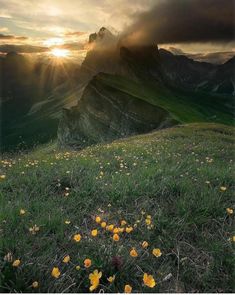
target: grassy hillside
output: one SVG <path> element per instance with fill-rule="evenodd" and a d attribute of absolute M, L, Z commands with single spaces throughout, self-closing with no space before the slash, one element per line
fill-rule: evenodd
<path fill-rule="evenodd" d="M 110 89 L 114 94 L 116 89 L 130 95 L 147 101 L 168 111 L 174 119 L 182 123 L 201 122 L 213 122 L 226 124 L 230 125 L 234 124 L 233 113 L 234 115 L 234 101 L 231 97 L 213 96 L 207 93 L 193 92 L 189 92 L 177 89 L 168 89 L 161 84 L 154 84 L 151 82 L 139 83 L 130 79 L 115 75 L 99 74 L 97 77 L 101 83 Z"/>
<path fill-rule="evenodd" d="M 221 125 L 202 123 L 182 126 L 116 141 L 111 144 L 93 146 L 81 151 L 57 151 L 55 145 L 44 146 L 29 154 L 12 158 L 5 156 L 1 163 L 0 170 L 1 177 L 0 182 L 0 292 L 88 292 L 90 287 L 89 274 L 96 269 L 103 272 L 98 289 L 102 289 L 106 292 L 123 292 L 126 284 L 132 286 L 134 292 L 231 292 L 233 287 L 232 276 L 234 269 L 234 214 L 225 208 L 235 208 L 233 194 L 234 176 L 232 172 L 234 164 L 234 128 Z M 103 228 L 94 220 L 98 216 L 109 225 L 113 224 L 120 237 L 119 241 L 114 241 L 111 228 Z M 157 286 L 151 288 L 143 284 L 143 273 L 152 274 Z M 88 268 L 84 267 L 84 259 L 90 259 L 92 265 Z M 81 241 L 74 242 L 74 234 L 81 234 Z M 134 246 L 138 257 L 131 257 L 130 252 Z M 158 251 L 156 257 L 152 254 L 153 248 L 159 248 L 162 254 Z M 90 234 L 93 229 L 98 229 L 98 235 L 94 237 Z M 116 274 L 114 282 L 110 283 L 107 278 Z M 148 247 L 144 248 L 142 242 L 148 241 Z M 51 275 L 53 267 L 59 267 L 53 271 L 57 278 Z"/>

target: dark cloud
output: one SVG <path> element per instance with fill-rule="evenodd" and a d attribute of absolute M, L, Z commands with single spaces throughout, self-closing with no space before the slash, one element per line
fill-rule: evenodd
<path fill-rule="evenodd" d="M 233 40 L 234 36 L 234 13 L 235 9 L 233 0 L 163 0 L 150 11 L 137 15 L 135 15 L 133 23 L 124 33 L 122 40 L 123 43 L 128 42 L 134 44 L 147 44 L 155 42 L 159 44 L 168 43 L 202 42 L 225 42 Z"/>
<path fill-rule="evenodd" d="M 0 40 L 15 40 L 13 39 L 18 40 L 23 40 L 21 41 L 26 40 L 28 39 L 28 38 L 24 36 L 18 36 L 10 35 L 0 34 Z"/>
<path fill-rule="evenodd" d="M 40 53 L 48 51 L 48 49 L 47 47 L 43 47 L 30 45 L 18 45 L 6 44 L 2 44 L 4 45 L 0 45 L 0 52 L 5 53 L 13 52 L 22 53 Z"/>

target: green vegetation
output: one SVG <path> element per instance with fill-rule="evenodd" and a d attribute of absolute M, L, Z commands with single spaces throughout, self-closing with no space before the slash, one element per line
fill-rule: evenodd
<path fill-rule="evenodd" d="M 200 123 L 186 125 L 116 141 L 110 144 L 93 146 L 80 151 L 58 151 L 55 144 L 41 147 L 29 154 L 12 157 L 5 155 L 1 162 L 0 173 L 0 292 L 88 292 L 90 287 L 89 274 L 96 269 L 102 272 L 98 288 L 108 292 L 123 292 L 125 285 L 129 284 L 134 292 L 229 292 L 233 290 L 234 253 L 233 228 L 234 216 L 233 212 L 234 203 L 233 193 L 234 177 L 233 128 L 223 125 Z M 95 222 L 95 216 L 100 216 L 108 225 L 113 224 L 119 228 L 122 219 L 128 223 L 121 228 L 134 227 L 131 233 L 119 232 L 120 241 L 113 241 L 113 234 Z M 143 285 L 143 273 L 152 274 L 157 284 L 152 288 Z M 60 275 L 57 279 L 51 275 L 53 267 L 59 267 Z M 153 248 L 159 248 L 163 254 L 156 258 L 152 253 Z M 87 257 L 93 262 L 89 268 L 85 268 L 83 262 Z M 129 253 L 134 246 L 139 256 L 133 258 Z M 72 239 L 76 233 L 82 235 L 79 243 Z M 117 275 L 113 283 L 108 282 L 107 277 Z M 98 234 L 95 238 L 91 234 L 92 229 L 98 229 Z M 147 241 L 149 245 L 145 250 L 142 246 L 142 241 Z M 53 275 L 59 274 L 54 270 Z M 11 264 L 15 261 L 15 267 Z"/>
<path fill-rule="evenodd" d="M 115 93 L 115 89 L 132 96 L 146 101 L 154 105 L 161 107 L 169 112 L 174 119 L 182 123 L 203 122 L 214 122 L 229 125 L 234 125 L 234 120 L 233 116 L 234 112 L 234 101 L 231 97 L 211 96 L 213 95 L 197 92 L 190 92 L 177 89 L 168 89 L 161 84 L 150 82 L 139 83 L 130 79 L 115 75 L 103 74 L 99 74 L 96 78 L 113 92 L 110 93 Z"/>

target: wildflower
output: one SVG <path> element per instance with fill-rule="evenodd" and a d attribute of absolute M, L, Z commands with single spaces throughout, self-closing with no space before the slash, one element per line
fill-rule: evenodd
<path fill-rule="evenodd" d="M 0 175 L 0 179 L 3 180 L 6 178 L 6 175 Z"/>
<path fill-rule="evenodd" d="M 38 288 L 39 287 L 39 283 L 36 281 L 35 280 L 32 284 L 33 289 L 34 288 Z"/>
<path fill-rule="evenodd" d="M 82 268 L 78 265 L 74 268 L 76 268 L 76 270 L 80 270 Z"/>
<path fill-rule="evenodd" d="M 107 224 L 105 223 L 107 222 L 102 222 L 101 225 L 102 228 L 105 228 Z"/>
<path fill-rule="evenodd" d="M 61 274 L 59 268 L 57 267 L 53 267 L 51 274 L 54 278 L 59 278 L 60 274 Z"/>
<path fill-rule="evenodd" d="M 114 235 L 115 234 L 119 233 L 119 228 L 115 227 L 113 230 Z"/>
<path fill-rule="evenodd" d="M 96 222 L 99 223 L 101 222 L 101 219 L 98 215 L 95 219 Z"/>
<path fill-rule="evenodd" d="M 91 285 L 89 289 L 91 292 L 96 289 L 99 285 L 100 279 L 102 276 L 102 272 L 98 272 L 98 270 L 94 270 L 94 272 L 89 275 L 90 285 L 91 283 Z"/>
<path fill-rule="evenodd" d="M 127 233 L 129 233 L 133 231 L 133 227 L 127 227 L 126 230 Z"/>
<path fill-rule="evenodd" d="M 130 250 L 130 256 L 135 257 L 139 256 L 138 255 L 138 254 L 135 248 L 132 248 L 131 252 Z"/>
<path fill-rule="evenodd" d="M 147 217 L 147 219 L 151 219 L 151 215 L 147 215 L 146 219 Z"/>
<path fill-rule="evenodd" d="M 210 181 L 205 181 L 206 184 L 210 184 Z"/>
<path fill-rule="evenodd" d="M 231 208 L 227 208 L 226 210 L 227 214 L 232 215 L 233 213 L 233 209 Z"/>
<path fill-rule="evenodd" d="M 20 209 L 20 215 L 24 215 L 26 212 L 24 209 Z"/>
<path fill-rule="evenodd" d="M 41 229 L 35 224 L 33 227 L 29 228 L 29 231 L 34 235 Z"/>
<path fill-rule="evenodd" d="M 118 228 L 119 233 L 123 233 L 124 232 L 124 228 Z"/>
<path fill-rule="evenodd" d="M 70 256 L 68 255 L 64 257 L 63 261 L 64 263 L 68 263 L 70 260 Z"/>
<path fill-rule="evenodd" d="M 224 186 L 221 186 L 220 189 L 222 192 L 226 191 L 228 189 Z"/>
<path fill-rule="evenodd" d="M 73 236 L 73 240 L 76 242 L 80 242 L 81 238 L 81 235 L 80 234 L 76 234 Z"/>
<path fill-rule="evenodd" d="M 142 243 L 142 247 L 144 248 L 147 248 L 149 244 L 147 243 L 149 242 L 145 241 Z"/>
<path fill-rule="evenodd" d="M 16 259 L 12 264 L 13 267 L 18 267 L 20 265 L 21 261 L 18 259 Z"/>
<path fill-rule="evenodd" d="M 233 236 L 232 239 L 233 242 L 235 242 L 235 236 Z"/>
<path fill-rule="evenodd" d="M 124 293 L 131 293 L 132 291 L 132 287 L 131 286 L 127 284 L 128 285 L 125 285 L 124 289 Z"/>
<path fill-rule="evenodd" d="M 71 222 L 70 220 L 65 220 L 65 224 L 69 225 Z"/>
<path fill-rule="evenodd" d="M 156 285 L 155 281 L 152 275 L 148 275 L 147 273 L 144 273 L 143 280 L 144 284 L 149 287 L 152 288 Z"/>
<path fill-rule="evenodd" d="M 84 265 L 87 269 L 88 268 L 91 266 L 92 262 L 91 260 L 87 258 L 87 259 L 84 260 Z"/>
<path fill-rule="evenodd" d="M 151 224 L 151 219 L 146 218 L 145 221 L 146 224 L 149 225 Z"/>
<path fill-rule="evenodd" d="M 109 225 L 105 228 L 108 229 L 106 230 L 113 231 L 114 227 L 114 225 L 112 223 L 111 225 Z"/>
<path fill-rule="evenodd" d="M 121 226 L 124 226 L 128 223 L 124 220 L 121 221 Z"/>
<path fill-rule="evenodd" d="M 94 237 L 96 237 L 98 233 L 98 231 L 99 230 L 95 229 L 91 231 L 91 235 Z"/>
<path fill-rule="evenodd" d="M 115 275 L 111 276 L 108 278 L 106 279 L 111 283 L 113 283 L 115 279 Z"/>
<path fill-rule="evenodd" d="M 120 238 L 118 234 L 114 234 L 113 236 L 113 240 L 117 242 L 118 240 L 119 242 Z"/>
<path fill-rule="evenodd" d="M 152 254 L 156 257 L 160 257 L 162 254 L 161 250 L 158 248 L 154 248 L 152 252 Z"/>
<path fill-rule="evenodd" d="M 142 215 L 145 215 L 145 211 L 143 209 L 141 212 Z"/>

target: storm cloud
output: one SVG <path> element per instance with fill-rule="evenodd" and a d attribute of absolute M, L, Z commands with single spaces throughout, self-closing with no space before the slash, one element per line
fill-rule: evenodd
<path fill-rule="evenodd" d="M 134 44 L 147 44 L 156 42 L 157 44 L 197 42 L 227 42 L 234 39 L 234 0 L 162 0 L 153 8 L 151 10 L 134 16 L 133 24 L 128 27 L 123 34 L 122 38 L 122 42 L 126 42 Z"/>

